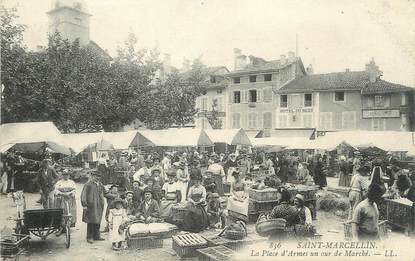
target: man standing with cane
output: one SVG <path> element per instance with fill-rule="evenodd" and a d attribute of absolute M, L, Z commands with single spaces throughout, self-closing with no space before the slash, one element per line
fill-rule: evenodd
<path fill-rule="evenodd" d="M 100 236 L 100 226 L 103 213 L 104 205 L 104 188 L 103 184 L 99 180 L 101 174 L 97 171 L 91 172 L 91 177 L 89 181 L 84 185 L 81 196 L 81 203 L 83 207 L 83 214 L 82 221 L 87 223 L 87 242 L 92 244 L 94 240 L 99 241 L 105 240 Z"/>

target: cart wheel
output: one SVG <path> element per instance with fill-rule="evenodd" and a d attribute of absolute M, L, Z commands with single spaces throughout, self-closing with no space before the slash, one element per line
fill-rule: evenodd
<path fill-rule="evenodd" d="M 65 233 L 66 239 L 66 248 L 69 248 L 70 247 L 71 239 L 70 230 L 70 226 L 68 225 L 67 224 Z"/>

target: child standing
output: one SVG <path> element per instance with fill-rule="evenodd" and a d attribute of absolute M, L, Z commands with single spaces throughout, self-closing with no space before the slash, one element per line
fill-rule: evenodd
<path fill-rule="evenodd" d="M 125 239 L 125 231 L 121 229 L 120 230 L 120 225 L 124 224 L 128 219 L 126 210 L 123 205 L 123 200 L 120 198 L 118 198 L 113 201 L 113 205 L 116 207 L 109 210 L 108 221 L 110 233 L 110 239 L 112 243 L 112 249 L 115 250 L 120 250 L 122 245 L 122 241 L 126 240 Z"/>

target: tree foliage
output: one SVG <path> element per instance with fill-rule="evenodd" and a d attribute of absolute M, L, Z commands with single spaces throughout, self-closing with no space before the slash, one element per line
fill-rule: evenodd
<path fill-rule="evenodd" d="M 2 82 L 5 86 L 2 103 L 2 122 L 43 121 L 52 121 L 64 132 L 96 131 L 98 130 L 115 131 L 137 119 L 151 128 L 166 128 L 176 124 L 182 126 L 193 121 L 193 117 L 196 112 L 194 104 L 195 98 L 206 89 L 206 67 L 197 59 L 193 62 L 191 71 L 184 73 L 175 71 L 164 79 L 157 79 L 156 74 L 160 67 L 158 50 L 137 49 L 137 38 L 130 33 L 123 46 L 119 47 L 116 56 L 111 58 L 100 49 L 93 45 L 80 46 L 79 41 L 69 42 L 57 33 L 49 37 L 48 45 L 37 51 L 30 51 L 22 43 L 25 26 L 16 23 L 16 10 L 7 10 L 1 7 L 1 48 Z"/>

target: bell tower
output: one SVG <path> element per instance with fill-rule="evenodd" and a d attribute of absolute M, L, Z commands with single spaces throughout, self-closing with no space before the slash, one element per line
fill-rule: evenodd
<path fill-rule="evenodd" d="M 49 19 L 49 34 L 54 34 L 55 32 L 59 32 L 63 38 L 73 41 L 78 38 L 81 46 L 89 44 L 90 40 L 90 15 L 87 10 L 86 2 L 82 0 L 53 0 L 51 11 L 47 12 Z"/>

